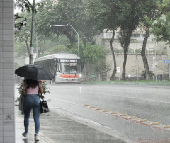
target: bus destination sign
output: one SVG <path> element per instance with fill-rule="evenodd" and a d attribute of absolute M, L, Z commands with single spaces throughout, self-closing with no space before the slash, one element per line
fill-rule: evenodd
<path fill-rule="evenodd" d="M 71 63 L 69 62 L 73 63 L 77 63 L 77 60 L 69 59 L 60 59 L 60 62 L 68 63 L 66 62 Z"/>

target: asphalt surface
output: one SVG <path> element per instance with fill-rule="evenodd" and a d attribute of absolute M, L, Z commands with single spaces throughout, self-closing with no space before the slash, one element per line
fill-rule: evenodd
<path fill-rule="evenodd" d="M 103 127 L 107 127 L 117 131 L 119 133 L 124 135 L 124 139 L 128 139 L 137 142 L 144 143 L 142 142 L 153 143 L 169 143 L 170 141 L 169 135 L 170 131 L 170 128 L 164 128 L 164 126 L 169 125 L 169 117 L 170 119 L 169 110 L 170 101 L 169 94 L 169 87 L 147 86 L 135 86 L 131 85 L 127 86 L 123 85 L 92 85 L 88 84 L 84 85 L 75 85 L 71 84 L 67 85 L 50 85 L 50 95 L 46 95 L 47 98 L 50 98 L 49 103 L 50 108 L 59 108 L 63 110 L 68 113 L 71 113 L 77 116 L 83 117 L 97 123 L 102 125 Z M 151 125 L 156 122 L 160 123 L 157 125 Z M 147 120 L 144 122 L 140 121 L 143 119 Z M 116 111 L 118 114 L 111 114 Z M 116 132 L 113 136 L 117 137 Z M 123 114 L 128 114 L 124 117 Z M 135 117 L 137 118 L 130 118 Z"/>
<path fill-rule="evenodd" d="M 99 127 L 95 128 L 92 128 L 88 122 L 88 121 L 83 123 L 79 120 L 75 120 L 71 117 L 65 115 L 61 113 L 57 113 L 54 108 L 48 113 L 41 114 L 40 119 L 41 124 L 40 131 L 39 136 L 40 134 L 40 141 L 34 141 L 34 122 L 31 113 L 30 120 L 29 131 L 28 140 L 21 136 L 24 131 L 24 126 L 23 121 L 24 117 L 18 109 L 18 106 L 16 106 L 15 109 L 16 136 L 16 143 L 125 143 L 130 141 L 124 141 L 106 133 L 107 131 L 96 130 L 100 128 Z"/>
<path fill-rule="evenodd" d="M 103 126 L 100 129 L 100 125 L 97 125 L 98 122 L 91 123 L 91 122 L 84 119 L 83 120 L 75 118 L 77 115 L 75 117 L 73 111 L 69 112 L 73 115 L 69 117 L 68 112 L 66 114 L 62 112 L 59 108 L 59 104 L 58 102 L 57 106 L 52 106 L 49 113 L 45 114 L 41 114 L 41 121 L 40 138 L 41 138 L 39 142 L 42 143 L 124 143 L 126 142 L 131 143 L 131 141 L 127 140 L 127 139 L 120 135 L 115 137 L 116 133 L 110 133 L 113 131 L 103 127 Z M 19 109 L 18 111 L 18 106 L 16 106 L 16 143 L 35 143 L 33 136 L 34 136 L 34 123 L 31 115 L 30 122 L 29 130 L 30 130 L 28 139 L 24 139 L 22 136 L 22 132 L 24 131 L 23 120 L 23 115 L 21 115 Z M 147 135 L 147 132 L 145 132 L 146 127 L 150 129 L 153 136 L 154 134 L 153 138 L 157 137 L 157 133 L 155 132 L 159 132 L 163 133 L 159 129 L 161 129 L 156 126 L 153 127 L 154 129 L 150 128 L 150 126 L 141 126 L 135 124 L 135 126 L 139 126 L 140 128 L 144 128 L 143 130 Z M 112 118 L 112 124 L 115 124 L 114 125 L 113 129 L 123 130 L 122 132 L 126 129 L 124 128 L 120 128 L 121 123 L 114 122 Z M 136 135 L 137 133 L 137 137 L 141 136 L 141 132 L 138 132 L 136 127 L 134 128 L 137 130 L 132 129 L 132 133 L 134 130 Z M 153 140 L 138 140 L 138 142 L 142 142 L 153 143 Z M 157 95 L 158 94 L 162 95 L 162 92 L 166 92 L 164 91 L 160 91 L 160 88 L 158 93 L 158 90 L 156 94 Z M 66 98 L 68 99 L 70 103 L 72 100 L 78 101 L 78 96 L 76 99 L 72 99 Z M 170 139 L 169 137 L 168 140 L 161 142 L 162 143 L 168 143 Z M 83 88 L 82 88 L 78 90 L 81 93 L 83 92 Z M 61 95 L 65 97 L 63 92 L 67 92 L 66 91 L 62 91 Z M 136 93 L 138 96 L 140 95 L 135 88 Z M 165 102 L 163 101 L 162 100 L 165 98 L 161 98 L 161 99 L 160 103 Z M 154 101 L 157 99 L 149 99 L 148 100 Z M 169 102 L 169 98 L 164 100 L 167 102 L 168 100 Z M 88 106 L 87 109 L 84 106 L 84 110 L 88 110 Z M 128 121 L 128 125 L 133 123 L 129 122 Z M 51 89 L 51 95 L 53 92 L 51 87 Z M 103 121 L 107 121 L 106 117 Z M 155 143 L 160 142 L 155 140 Z M 57 98 L 56 94 L 55 96 L 55 100 Z M 88 104 L 90 105 L 94 105 L 95 107 L 95 104 Z M 69 89 L 66 90 L 70 93 Z M 142 91 L 142 95 L 145 95 L 143 92 Z M 69 108 L 71 108 L 70 104 L 69 103 Z M 57 87 L 61 89 L 61 86 Z M 74 90 L 74 94 L 77 91 Z M 148 91 L 147 89 L 147 93 L 146 95 L 148 95 Z M 157 97 L 154 94 L 154 98 Z M 123 126 L 127 128 L 127 123 L 126 126 Z M 116 125 L 117 126 L 119 127 L 116 129 Z M 85 90 L 89 92 L 91 91 L 87 90 Z M 99 101 L 96 103 L 99 104 Z M 152 95 L 148 97 L 152 97 Z M 51 104 L 51 100 L 49 103 Z M 76 110 L 78 109 L 74 109 L 74 111 Z M 90 121 L 94 121 L 96 120 L 92 120 Z M 153 88 L 156 89 L 158 88 Z M 143 96 L 141 97 L 144 98 Z M 131 100 L 133 99 L 132 97 Z M 142 118 L 141 114 L 140 115 Z M 169 133 L 168 131 L 167 134 Z"/>

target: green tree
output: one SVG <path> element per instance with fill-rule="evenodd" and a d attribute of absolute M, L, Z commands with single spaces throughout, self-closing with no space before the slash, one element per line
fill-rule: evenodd
<path fill-rule="evenodd" d="M 57 49 L 58 45 L 62 45 L 63 47 L 67 47 L 66 46 L 68 43 L 67 37 L 66 39 L 64 36 L 61 36 L 57 39 L 55 35 L 51 34 L 53 35 L 51 35 L 48 37 L 43 35 L 39 35 L 37 36 L 38 38 L 38 51 L 39 57 L 49 54 L 55 54 L 57 52 L 63 52 L 63 49 L 61 48 Z M 65 49 L 64 51 L 66 51 Z M 54 50 L 55 49 L 57 50 Z"/>
<path fill-rule="evenodd" d="M 48 37 L 53 34 L 56 36 L 56 39 L 63 35 L 64 35 L 70 40 L 67 44 L 68 51 L 70 51 L 73 53 L 77 54 L 78 52 L 78 43 L 77 45 L 78 40 L 77 35 L 75 32 L 69 25 L 72 25 L 80 35 L 80 42 L 79 47 L 81 59 L 82 68 L 84 67 L 85 61 L 84 56 L 84 52 L 83 52 L 86 48 L 86 43 L 91 42 L 89 43 L 94 43 L 94 36 L 98 32 L 93 28 L 94 24 L 88 16 L 87 5 L 87 1 L 77 0 L 69 0 L 71 1 L 63 0 L 59 0 L 56 4 L 54 1 L 46 0 L 45 3 L 44 7 L 41 7 L 38 11 L 36 19 L 37 19 L 36 23 L 37 27 L 37 31 L 39 35 L 44 35 Z M 55 26 L 50 27 L 50 25 L 55 25 L 53 24 L 62 25 L 66 25 L 68 24 L 68 26 L 58 27 L 53 27 Z"/>
<path fill-rule="evenodd" d="M 120 0 L 122 1 L 118 1 L 119 9 L 121 9 L 121 13 L 120 11 L 118 19 L 120 22 L 120 35 L 119 39 L 120 43 L 123 48 L 124 52 L 124 57 L 123 66 L 122 79 L 125 80 L 125 69 L 127 60 L 127 56 L 128 48 L 129 46 L 132 33 L 137 27 L 139 25 L 139 21 L 142 15 L 141 10 L 141 5 L 146 2 L 142 0 L 137 1 L 135 0 L 128 1 L 124 0 Z"/>
<path fill-rule="evenodd" d="M 33 0 L 33 4 L 30 3 L 29 0 L 23 0 L 25 1 L 21 0 L 17 0 L 15 4 L 17 6 L 15 7 L 20 7 L 22 11 L 26 11 L 30 12 L 31 10 L 32 14 L 32 18 L 30 32 L 30 47 L 32 47 L 33 47 L 34 43 L 34 20 L 35 22 L 34 17 L 36 16 L 34 16 L 36 12 L 36 8 L 37 6 L 40 7 L 44 5 L 40 5 L 43 3 L 39 3 L 35 4 L 35 0 Z M 20 28 L 24 26 L 24 21 L 20 22 L 19 24 L 15 24 L 15 28 L 22 29 Z M 33 64 L 33 56 L 28 57 L 30 58 L 30 64 Z M 19 15 L 18 14 L 15 14 L 15 19 L 21 18 L 17 16 Z M 32 48 L 31 49 L 32 52 Z M 31 52 L 30 54 L 32 54 Z M 28 52 L 29 54 L 29 51 Z"/>
<path fill-rule="evenodd" d="M 15 57 L 20 57 L 21 55 L 26 56 L 28 56 L 28 52 L 26 46 L 24 42 L 17 42 L 13 43 L 15 44 Z"/>
<path fill-rule="evenodd" d="M 54 47 L 49 49 L 47 52 L 49 52 L 46 54 L 52 54 L 59 53 L 63 53 L 67 52 L 68 54 L 68 50 L 66 46 L 62 45 L 58 45 Z"/>
<path fill-rule="evenodd" d="M 106 69 L 103 68 L 106 68 L 106 65 L 105 52 L 101 46 L 95 45 L 90 45 L 89 42 L 86 46 L 86 47 L 83 53 L 84 53 L 83 56 L 83 57 L 85 61 L 85 63 L 91 67 L 93 67 L 95 72 L 99 73 L 103 72 L 107 72 Z M 89 76 L 89 72 L 86 72 L 86 76 L 88 77 Z"/>
<path fill-rule="evenodd" d="M 111 39 L 110 40 L 110 47 L 113 58 L 114 67 L 113 72 L 110 78 L 110 80 L 114 80 L 117 69 L 116 71 L 116 62 L 114 49 L 113 45 L 115 33 L 115 30 L 118 28 L 119 24 L 118 18 L 118 14 L 120 10 L 118 6 L 117 5 L 117 1 L 115 0 L 109 0 L 107 1 L 103 0 L 99 0 L 96 4 L 96 1 L 92 0 L 90 0 L 89 3 L 88 7 L 89 11 L 89 17 L 91 17 L 91 22 L 92 20 L 95 26 L 93 27 L 97 30 L 95 31 L 103 32 L 104 29 L 113 31 L 113 35 Z"/>
<path fill-rule="evenodd" d="M 61 27 L 50 27 L 50 25 L 58 24 L 59 25 L 72 25 L 76 30 L 79 33 L 80 37 L 83 37 L 82 40 L 85 36 L 88 41 L 92 37 L 91 35 L 92 31 L 93 31 L 90 25 L 91 25 L 89 20 L 88 22 L 88 18 L 86 15 L 86 11 L 85 13 L 86 7 L 85 2 L 84 2 L 80 0 L 69 0 L 71 1 L 64 0 L 60 0 L 56 3 L 52 1 L 48 0 L 46 0 L 45 6 L 42 8 L 38 10 L 42 12 L 39 12 L 38 15 L 38 21 L 37 25 L 38 33 L 41 34 L 48 36 L 53 32 L 54 33 L 58 36 L 61 35 L 66 35 L 70 41 L 71 44 L 78 41 L 76 36 L 77 36 L 73 29 L 69 26 Z"/>
<path fill-rule="evenodd" d="M 16 19 L 15 23 L 16 25 L 21 23 L 25 18 L 23 17 L 27 17 L 27 18 L 23 26 L 20 27 L 16 26 L 15 31 L 15 47 L 16 56 L 25 55 L 25 56 L 29 56 L 29 51 L 30 53 L 29 46 L 30 38 L 31 20 L 31 13 L 26 12 L 22 12 L 17 16 L 22 17 L 17 19 Z M 67 45 L 68 43 L 68 41 L 66 37 L 64 36 L 60 36 L 57 40 L 56 36 L 53 35 L 55 34 L 52 34 L 48 37 L 43 35 L 39 35 L 34 37 L 35 45 L 34 43 L 35 49 L 34 47 L 34 52 L 36 52 L 36 46 L 39 46 L 38 47 L 39 51 L 38 49 L 38 54 L 40 57 L 45 55 L 48 53 L 52 54 L 56 52 L 55 49 L 53 52 L 54 47 L 56 47 L 56 45 L 65 45 L 63 44 Z M 59 47 L 58 52 L 62 52 L 63 50 L 64 49 L 60 48 Z M 35 39 L 38 38 L 38 41 Z M 66 49 L 63 51 L 67 51 Z M 38 44 L 38 45 L 36 45 L 37 43 L 38 42 Z"/>
<path fill-rule="evenodd" d="M 151 27 L 155 21 L 156 19 L 156 18 L 160 17 L 161 13 L 160 6 L 161 8 L 161 1 L 159 0 L 149 0 L 144 3 L 144 5 L 141 5 L 142 9 L 143 17 L 141 19 L 142 24 L 141 22 L 142 27 L 145 31 L 144 39 L 143 42 L 142 47 L 141 54 L 143 61 L 145 72 L 143 73 L 147 75 L 143 76 L 147 79 L 145 80 L 150 80 L 150 75 L 149 66 L 146 56 L 146 46 L 147 40 L 150 35 L 151 31 Z"/>
<path fill-rule="evenodd" d="M 94 71 L 97 73 L 104 74 L 102 73 L 107 73 L 110 69 L 111 71 L 111 66 L 110 68 L 111 65 L 105 62 L 107 61 L 103 58 L 104 59 L 100 59 L 94 64 L 93 65 Z"/>
<path fill-rule="evenodd" d="M 30 52 L 29 47 L 30 34 L 31 24 L 31 17 L 30 13 L 24 12 L 23 12 L 19 15 L 18 16 L 22 18 L 15 19 L 15 41 L 18 42 L 25 43 L 27 51 L 28 56 Z M 23 22 L 23 18 L 26 19 L 23 17 L 27 17 L 26 21 L 25 22 L 22 26 L 18 26 Z M 23 51 L 25 52 L 25 50 L 20 50 Z M 23 49 L 25 47 L 24 45 Z"/>
<path fill-rule="evenodd" d="M 88 62 L 92 63 L 96 63 L 99 59 L 103 59 L 105 56 L 105 52 L 101 46 L 95 45 L 89 45 L 89 43 L 84 51 L 84 56 L 86 64 Z"/>
<path fill-rule="evenodd" d="M 25 1 L 21 0 L 16 0 L 15 5 L 15 7 L 20 8 L 22 12 L 23 11 L 29 11 L 30 13 L 32 5 L 31 4 L 29 0 L 23 0 Z"/>
<path fill-rule="evenodd" d="M 163 0 L 162 7 L 161 5 L 162 15 L 158 18 L 157 18 L 155 23 L 153 24 L 152 29 L 153 34 L 156 36 L 156 40 L 158 41 L 162 41 L 169 42 L 170 44 L 170 0 Z"/>
<path fill-rule="evenodd" d="M 118 27 L 120 28 L 120 32 L 119 41 L 124 51 L 124 59 L 123 66 L 122 79 L 125 80 L 125 70 L 127 58 L 128 48 L 129 46 L 132 33 L 138 26 L 141 19 L 143 20 L 143 18 L 148 12 L 153 11 L 153 5 L 148 5 L 150 4 L 152 0 L 148 2 L 149 1 L 146 2 L 142 0 L 137 1 L 135 0 L 128 1 L 126 0 L 119 0 L 121 1 L 114 0 L 110 0 L 104 1 L 106 0 L 99 0 L 97 4 L 95 0 L 90 0 L 89 5 L 90 12 L 89 12 L 92 18 L 96 20 L 95 27 L 99 30 L 108 29 L 106 30 L 111 30 L 113 31 L 113 35 L 111 39 L 110 40 L 110 46 L 113 57 L 114 65 L 114 69 L 112 75 L 110 79 L 113 80 L 116 73 L 116 62 L 114 53 L 114 49 L 112 45 L 114 38 L 115 33 L 114 32 Z"/>

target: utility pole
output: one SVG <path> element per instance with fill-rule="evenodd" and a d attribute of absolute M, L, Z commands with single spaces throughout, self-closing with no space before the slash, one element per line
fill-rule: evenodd
<path fill-rule="evenodd" d="M 36 58 L 38 58 L 38 36 L 36 36 Z"/>
<path fill-rule="evenodd" d="M 79 53 L 79 34 L 72 25 L 70 25 L 73 30 L 74 30 L 78 37 L 78 56 L 80 56 Z"/>
<path fill-rule="evenodd" d="M 34 28 L 35 14 L 35 0 L 33 0 L 32 13 L 32 19 L 31 30 L 31 34 L 30 47 L 30 55 L 29 64 L 33 64 L 33 40 L 34 32 Z"/>
<path fill-rule="evenodd" d="M 155 78 L 157 82 L 157 73 L 156 60 L 156 41 L 154 41 L 155 54 L 155 61 L 154 59 L 155 63 L 154 61 L 155 71 Z"/>

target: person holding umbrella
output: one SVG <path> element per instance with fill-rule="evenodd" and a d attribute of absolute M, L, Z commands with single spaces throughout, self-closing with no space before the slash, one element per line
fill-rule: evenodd
<path fill-rule="evenodd" d="M 40 122 L 39 118 L 40 112 L 40 99 L 38 95 L 39 91 L 42 95 L 43 91 L 42 84 L 41 80 L 51 80 L 54 78 L 53 75 L 48 72 L 43 68 L 37 65 L 26 65 L 24 66 L 19 68 L 15 70 L 15 74 L 19 75 L 17 76 L 25 77 L 25 81 L 24 79 L 23 84 L 22 94 L 25 95 L 24 110 L 24 122 L 25 132 L 22 133 L 23 136 L 27 138 L 28 134 L 28 130 L 30 113 L 31 109 L 33 109 L 33 116 L 35 124 L 35 141 L 39 141 L 39 137 L 38 135 L 40 128 Z"/>
<path fill-rule="evenodd" d="M 25 94 L 24 111 L 24 123 L 25 131 L 22 135 L 27 138 L 28 134 L 29 119 L 30 115 L 31 109 L 33 109 L 33 116 L 35 124 L 35 140 L 38 141 L 39 141 L 39 137 L 38 135 L 40 128 L 40 122 L 39 118 L 40 112 L 40 99 L 38 95 L 39 90 L 40 88 L 40 93 L 43 93 L 43 90 L 41 81 L 38 81 L 30 79 L 25 79 L 23 82 L 23 87 L 22 92 L 24 96 Z"/>

